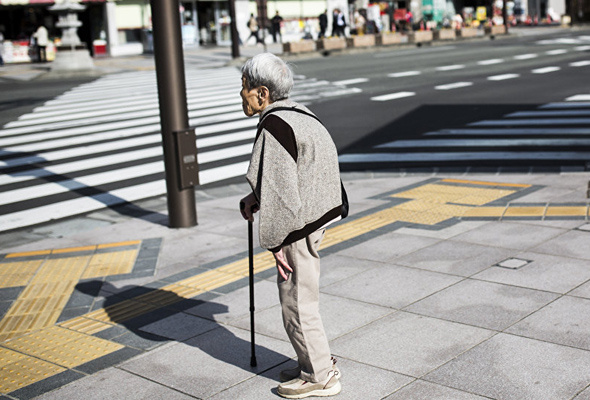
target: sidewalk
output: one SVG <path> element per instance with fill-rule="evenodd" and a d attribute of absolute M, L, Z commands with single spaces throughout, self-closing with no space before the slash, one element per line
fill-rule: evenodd
<path fill-rule="evenodd" d="M 347 173 L 342 176 L 351 202 L 351 216 L 329 229 L 322 246 L 321 306 L 325 326 L 343 375 L 341 399 L 590 399 L 590 257 L 587 189 L 588 173 L 536 174 L 391 174 Z M 0 393 L 11 399 L 226 399 L 275 399 L 279 370 L 294 365 L 294 353 L 282 329 L 272 256 L 258 248 L 256 256 L 256 336 L 258 368 L 250 368 L 249 321 L 247 277 L 247 226 L 238 213 L 238 200 L 248 192 L 246 184 L 197 192 L 198 227 L 183 229 L 167 229 L 165 197 L 142 202 L 137 208 L 109 210 L 0 235 L 0 266 L 3 319 L 0 323 Z"/>

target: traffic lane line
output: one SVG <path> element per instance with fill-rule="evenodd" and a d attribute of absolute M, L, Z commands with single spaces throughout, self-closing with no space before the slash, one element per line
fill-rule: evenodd
<path fill-rule="evenodd" d="M 403 98 L 415 96 L 417 94 L 414 92 L 396 92 L 398 93 L 394 93 L 378 96 L 372 97 L 371 100 L 374 101 L 386 101 Z"/>
<path fill-rule="evenodd" d="M 453 83 L 435 86 L 436 91 L 437 90 L 451 90 L 466 87 L 472 86 L 474 82 L 455 82 L 457 83 Z"/>
<path fill-rule="evenodd" d="M 562 68 L 561 67 L 555 66 L 547 66 L 549 67 L 544 67 L 532 70 L 531 72 L 534 74 L 542 74 L 549 73 L 553 72 L 558 71 Z"/>
<path fill-rule="evenodd" d="M 508 73 L 506 74 L 496 75 L 487 77 L 487 80 L 496 81 L 500 81 L 504 80 L 513 79 L 520 77 L 520 74 L 512 73 Z"/>

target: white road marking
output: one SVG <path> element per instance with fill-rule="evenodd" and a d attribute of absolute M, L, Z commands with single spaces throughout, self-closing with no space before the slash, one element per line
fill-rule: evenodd
<path fill-rule="evenodd" d="M 347 85 L 351 85 L 368 82 L 370 80 L 367 78 L 356 78 L 354 79 L 344 80 L 332 82 L 332 84 L 339 85 L 343 85 L 343 86 Z"/>
<path fill-rule="evenodd" d="M 561 68 L 557 66 L 548 66 L 550 67 L 545 67 L 537 69 L 532 70 L 531 72 L 535 74 L 542 74 L 549 73 L 557 71 L 559 71 Z"/>
<path fill-rule="evenodd" d="M 518 74 L 510 73 L 509 74 L 505 74 L 492 76 L 487 77 L 488 80 L 495 81 L 499 81 L 517 78 L 521 75 Z"/>
<path fill-rule="evenodd" d="M 388 77 L 395 78 L 412 76 L 416 76 L 421 74 L 421 72 L 419 71 L 404 71 L 406 72 L 391 73 L 387 75 Z"/>
<path fill-rule="evenodd" d="M 558 49 L 554 50 L 546 51 L 545 54 L 550 55 L 558 55 L 567 53 L 569 51 L 566 49 Z"/>
<path fill-rule="evenodd" d="M 586 66 L 590 65 L 590 60 L 583 60 L 581 61 L 573 62 L 569 64 L 572 67 L 579 67 Z"/>
<path fill-rule="evenodd" d="M 566 98 L 566 101 L 590 101 L 590 94 L 579 94 L 581 95 L 576 95 Z"/>
<path fill-rule="evenodd" d="M 486 60 L 478 61 L 477 64 L 480 65 L 490 65 L 499 64 L 504 62 L 504 59 L 488 59 L 490 60 Z"/>
<path fill-rule="evenodd" d="M 403 162 L 422 162 L 427 159 L 432 162 L 437 161 L 472 161 L 495 160 L 559 160 L 582 159 L 590 159 L 590 152 L 514 152 L 500 151 L 498 152 L 455 152 L 433 153 L 379 153 L 357 154 L 346 154 L 339 156 L 339 163 L 380 163 Z"/>
<path fill-rule="evenodd" d="M 397 99 L 414 96 L 417 93 L 413 92 L 396 92 L 398 93 L 394 93 L 373 97 L 370 99 L 373 101 L 385 101 Z"/>
<path fill-rule="evenodd" d="M 465 68 L 465 65 L 461 65 L 457 64 L 458 65 L 451 65 L 436 67 L 435 69 L 438 71 L 446 71 L 457 70 Z"/>
<path fill-rule="evenodd" d="M 586 51 L 590 50 L 590 45 L 585 45 L 583 46 L 579 46 L 574 48 L 575 51 Z"/>
<path fill-rule="evenodd" d="M 466 87 L 471 86 L 474 84 L 471 82 L 457 82 L 455 83 L 448 84 L 436 86 L 435 87 L 436 90 L 449 90 Z"/>
<path fill-rule="evenodd" d="M 524 60 L 536 58 L 538 57 L 538 54 L 530 53 L 529 54 L 525 54 L 519 55 L 514 56 L 513 58 L 517 60 Z"/>

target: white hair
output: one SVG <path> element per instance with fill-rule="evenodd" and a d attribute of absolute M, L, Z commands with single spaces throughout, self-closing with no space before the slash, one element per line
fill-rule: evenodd
<path fill-rule="evenodd" d="M 249 88 L 254 88 L 264 86 L 269 89 L 269 97 L 272 102 L 288 98 L 293 85 L 293 73 L 290 67 L 283 60 L 271 53 L 261 53 L 246 61 L 241 70 L 242 73 L 245 78 Z"/>

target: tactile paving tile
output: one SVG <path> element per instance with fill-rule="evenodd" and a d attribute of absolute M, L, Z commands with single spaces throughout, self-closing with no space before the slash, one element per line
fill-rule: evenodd
<path fill-rule="evenodd" d="M 4 367 L 10 364 L 22 359 L 26 357 L 26 356 L 20 353 L 4 348 L 0 347 L 0 367 Z"/>
<path fill-rule="evenodd" d="M 139 249 L 131 250 L 94 254 L 90 260 L 88 265 L 81 278 L 86 279 L 129 273 L 133 268 Z"/>
<path fill-rule="evenodd" d="M 557 216 L 580 217 L 585 218 L 587 214 L 587 206 L 556 206 L 548 205 L 545 215 L 548 216 Z"/>
<path fill-rule="evenodd" d="M 31 260 L 27 261 L 4 263 L 0 263 L 0 288 L 24 286 L 30 281 L 44 261 L 42 260 Z"/>
<path fill-rule="evenodd" d="M 109 328 L 113 327 L 113 325 L 99 321 L 93 320 L 82 316 L 82 317 L 73 318 L 60 324 L 59 326 L 78 332 L 83 333 L 90 335 L 100 332 Z"/>
<path fill-rule="evenodd" d="M 509 206 L 505 211 L 503 217 L 544 217 L 546 207 L 544 206 Z"/>
<path fill-rule="evenodd" d="M 69 368 L 73 368 L 121 349 L 126 346 L 96 337 L 85 335 L 81 335 L 81 337 L 73 341 L 69 341 L 40 353 L 38 357 L 44 360 Z"/>
<path fill-rule="evenodd" d="M 25 357 L 0 368 L 0 393 L 6 394 L 22 388 L 57 374 L 66 370 L 65 368 L 56 365 L 33 357 L 29 357 Z"/>

